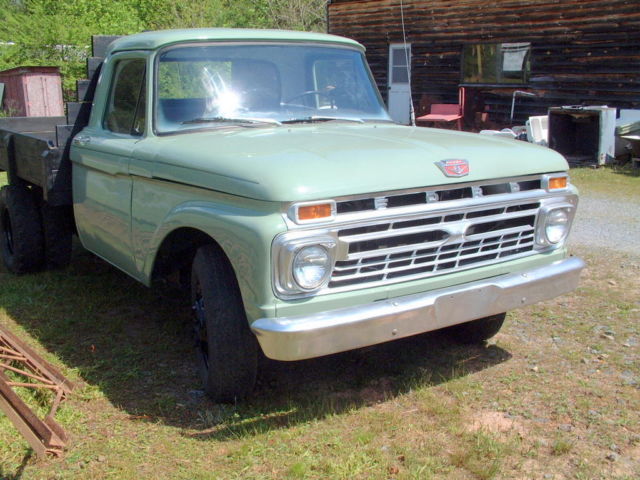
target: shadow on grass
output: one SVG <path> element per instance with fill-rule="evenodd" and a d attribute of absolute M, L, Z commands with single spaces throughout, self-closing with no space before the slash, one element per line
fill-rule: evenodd
<path fill-rule="evenodd" d="M 571 165 L 571 171 L 583 171 L 587 172 L 592 171 L 601 171 L 610 172 L 616 175 L 618 175 L 635 178 L 640 178 L 640 168 L 636 167 L 634 168 L 630 160 L 623 160 L 616 163 L 603 166 L 585 165 Z"/>
<path fill-rule="evenodd" d="M 1 465 L 0 468 L 0 479 L 5 480 L 20 480 L 22 477 L 25 469 L 33 455 L 35 454 L 31 451 L 25 455 L 22 460 L 20 464 L 14 473 L 9 474 L 4 472 Z"/>
<path fill-rule="evenodd" d="M 612 172 L 616 174 L 623 175 L 636 178 L 640 177 L 640 168 L 632 166 L 630 161 L 622 165 L 617 165 L 612 167 Z"/>
<path fill-rule="evenodd" d="M 640 168 L 634 168 L 630 159 L 601 167 L 596 167 L 596 169 L 605 169 L 610 171 L 614 174 L 637 178 L 640 177 Z M 595 167 L 588 166 L 584 167 L 578 166 L 576 167 L 572 167 L 572 169 L 592 169 Z"/>
<path fill-rule="evenodd" d="M 505 361 L 512 357 L 509 353 L 496 345 L 462 346 L 452 343 L 443 334 L 434 332 L 358 350 L 310 360 L 289 363 L 268 361 L 253 397 L 243 404 L 232 408 L 217 406 L 204 410 L 210 414 L 199 419 L 202 426 L 209 422 L 210 426 L 186 435 L 193 438 L 223 440 L 240 438 L 266 432 L 380 403 L 416 389 L 427 388 L 461 378 Z"/>
<path fill-rule="evenodd" d="M 182 428 L 185 435 L 196 438 L 222 440 L 241 437 L 280 428 L 373 404 L 405 393 L 417 388 L 433 386 L 492 366 L 510 358 L 510 354 L 496 345 L 464 347 L 451 343 L 442 334 L 432 333 L 332 356 L 292 363 L 266 361 L 254 394 L 249 400 L 234 406 L 215 405 L 204 397 L 194 370 L 189 330 L 190 310 L 178 297 L 148 289 L 81 249 L 75 249 L 72 266 L 66 271 L 16 277 L 0 271 L 0 308 L 62 363 L 87 383 L 87 387 L 78 389 L 77 398 L 92 398 L 92 392 L 101 391 L 112 404 L 129 414 L 131 421 L 152 421 Z"/>

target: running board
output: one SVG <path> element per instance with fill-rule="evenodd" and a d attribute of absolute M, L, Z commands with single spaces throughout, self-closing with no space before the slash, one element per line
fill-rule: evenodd
<path fill-rule="evenodd" d="M 66 445 L 67 437 L 61 426 L 54 420 L 54 416 L 62 400 L 66 398 L 73 388 L 73 384 L 66 379 L 56 368 L 41 358 L 38 354 L 5 328 L 0 325 L 0 408 L 24 437 L 37 455 L 42 457 L 48 454 L 60 455 Z M 42 421 L 17 394 L 13 389 L 15 387 L 39 389 L 52 391 L 54 398 L 49 412 Z M 19 376 L 19 381 L 8 377 L 6 371 L 13 372 L 13 376 Z"/>

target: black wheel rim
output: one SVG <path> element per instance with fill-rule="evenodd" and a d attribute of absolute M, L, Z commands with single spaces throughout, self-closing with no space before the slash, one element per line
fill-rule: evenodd
<path fill-rule="evenodd" d="M 13 254 L 14 249 L 13 248 L 13 239 L 12 228 L 11 224 L 10 217 L 6 208 L 2 213 L 2 221 L 3 237 L 3 241 L 7 250 L 9 254 Z"/>
<path fill-rule="evenodd" d="M 197 354 L 201 360 L 205 369 L 208 371 L 209 367 L 209 354 L 208 335 L 206 321 L 204 301 L 202 297 L 202 291 L 201 286 L 198 281 L 195 287 L 195 299 L 192 306 L 194 319 L 193 320 L 193 336 Z"/>

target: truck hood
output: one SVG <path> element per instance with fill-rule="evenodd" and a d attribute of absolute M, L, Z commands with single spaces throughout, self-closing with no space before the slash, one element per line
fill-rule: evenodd
<path fill-rule="evenodd" d="M 141 142 L 135 157 L 150 159 L 151 176 L 260 200 L 273 201 L 303 201 L 377 192 L 510 177 L 567 170 L 568 165 L 562 156 L 549 149 L 514 140 L 447 130 L 382 124 L 352 124 L 334 122 L 310 125 L 272 126 L 248 128 L 238 127 L 194 132 L 158 137 L 151 142 Z M 461 178 L 447 178 L 435 163 L 444 159 L 466 159 L 470 166 L 469 174 Z"/>

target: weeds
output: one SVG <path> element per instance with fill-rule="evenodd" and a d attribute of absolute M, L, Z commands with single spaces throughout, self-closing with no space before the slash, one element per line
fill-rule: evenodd
<path fill-rule="evenodd" d="M 552 455 L 558 456 L 567 454 L 572 450 L 574 442 L 563 436 L 558 436 L 554 441 L 551 447 L 551 451 Z"/>
<path fill-rule="evenodd" d="M 504 456 L 506 452 L 506 445 L 496 439 L 492 434 L 483 431 L 479 431 L 467 437 L 462 443 L 462 448 L 452 455 L 452 463 L 469 471 L 482 480 L 486 480 L 494 478 L 498 473 L 502 464 Z"/>

